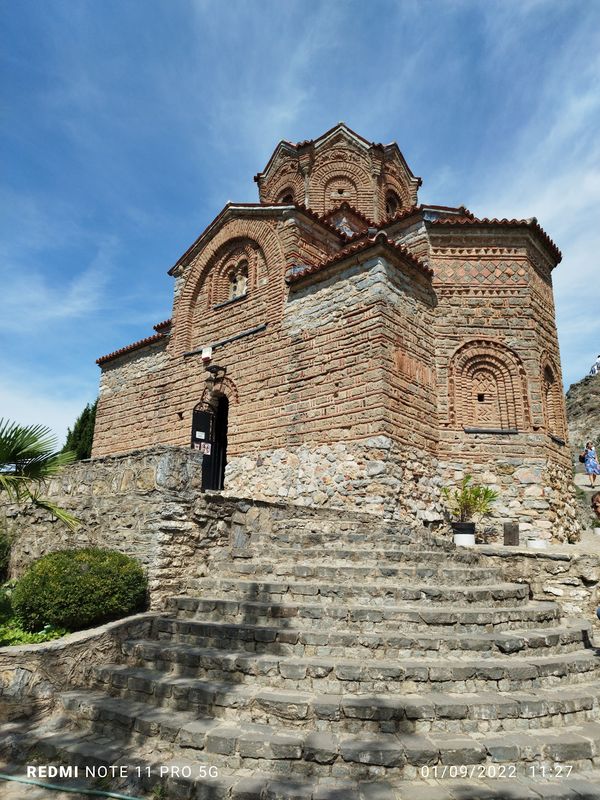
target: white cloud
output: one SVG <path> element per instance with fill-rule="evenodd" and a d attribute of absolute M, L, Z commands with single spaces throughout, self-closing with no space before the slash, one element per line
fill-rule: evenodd
<path fill-rule="evenodd" d="M 45 329 L 48 323 L 81 318 L 99 309 L 102 305 L 103 291 L 108 278 L 101 265 L 107 256 L 100 250 L 91 265 L 68 282 L 61 282 L 36 270 L 11 272 L 11 268 L 2 270 L 3 293 L 0 303 L 0 331 L 22 333 Z"/>
<path fill-rule="evenodd" d="M 56 378 L 36 379 L 26 373 L 7 373 L 3 368 L 3 379 L 0 388 L 0 417 L 22 424 L 43 424 L 51 428 L 57 438 L 60 448 L 64 443 L 68 427 L 72 426 L 87 403 L 94 400 L 97 392 L 95 387 L 61 381 Z"/>
<path fill-rule="evenodd" d="M 565 381 L 566 385 L 583 377 L 600 348 L 600 282 L 598 278 L 597 255 L 600 251 L 600 232 L 598 226 L 600 202 L 600 140 L 597 135 L 600 119 L 600 37 L 596 31 L 588 36 L 573 35 L 556 53 L 553 65 L 538 89 L 539 102 L 528 120 L 524 120 L 511 150 L 489 175 L 485 184 L 468 204 L 480 216 L 536 217 L 563 252 L 563 261 L 554 273 L 555 299 Z M 500 44 L 505 57 L 511 28 L 503 32 Z M 513 28 L 513 36 L 521 35 Z"/>

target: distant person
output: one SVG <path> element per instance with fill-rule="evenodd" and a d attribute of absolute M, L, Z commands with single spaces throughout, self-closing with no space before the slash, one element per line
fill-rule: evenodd
<path fill-rule="evenodd" d="M 599 373 L 600 373 L 600 354 L 599 354 L 596 361 L 595 362 L 592 366 L 589 374 L 593 376 Z"/>
<path fill-rule="evenodd" d="M 585 444 L 585 449 L 582 454 L 585 470 L 590 482 L 590 487 L 595 488 L 596 475 L 600 475 L 600 465 L 598 461 L 598 457 L 593 443 L 590 441 Z"/>

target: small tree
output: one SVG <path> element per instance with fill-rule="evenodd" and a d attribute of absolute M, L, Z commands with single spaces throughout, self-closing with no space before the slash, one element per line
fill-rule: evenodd
<path fill-rule="evenodd" d="M 67 437 L 63 452 L 72 451 L 76 454 L 76 459 L 79 460 L 90 458 L 91 454 L 94 432 L 97 404 L 97 400 L 92 404 L 87 404 L 82 412 L 75 422 L 72 430 L 68 429 Z"/>
<path fill-rule="evenodd" d="M 78 519 L 40 495 L 48 479 L 56 475 L 66 466 L 75 460 L 75 455 L 72 451 L 56 452 L 57 442 L 50 429 L 41 425 L 23 426 L 0 418 L 0 498 L 5 494 L 9 502 L 21 504 L 30 502 L 36 506 L 47 510 L 73 530 L 78 524 Z"/>

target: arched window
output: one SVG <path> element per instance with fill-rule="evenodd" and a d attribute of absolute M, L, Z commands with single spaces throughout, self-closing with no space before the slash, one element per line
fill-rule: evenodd
<path fill-rule="evenodd" d="M 237 264 L 228 274 L 229 290 L 229 295 L 228 299 L 232 300 L 246 295 L 248 286 L 248 262 L 244 259 Z"/>
<path fill-rule="evenodd" d="M 385 212 L 387 217 L 391 217 L 395 216 L 402 207 L 402 203 L 398 195 L 394 191 L 390 190 L 386 194 Z"/>
<path fill-rule="evenodd" d="M 449 364 L 450 424 L 457 427 L 510 430 L 523 430 L 528 428 L 528 404 L 526 386 L 522 364 L 513 352 L 499 343 L 490 341 L 467 343 L 455 353 Z"/>
<path fill-rule="evenodd" d="M 277 201 L 279 204 L 292 205 L 295 203 L 294 193 L 291 188 L 286 188 L 281 192 Z"/>

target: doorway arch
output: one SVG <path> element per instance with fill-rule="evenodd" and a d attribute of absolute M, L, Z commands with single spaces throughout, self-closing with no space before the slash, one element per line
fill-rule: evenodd
<path fill-rule="evenodd" d="M 224 488 L 225 469 L 227 462 L 227 440 L 229 409 L 229 400 L 225 394 L 215 391 L 208 402 L 201 402 L 194 408 L 192 417 L 191 447 L 201 452 L 203 456 L 202 463 L 202 490 L 220 490 Z"/>

